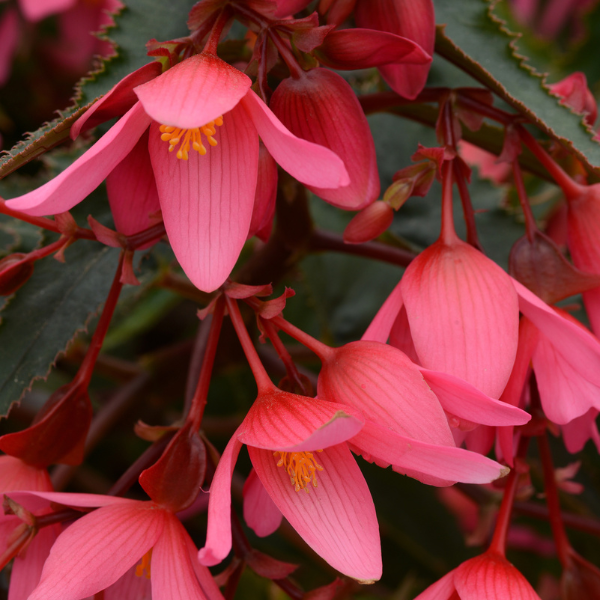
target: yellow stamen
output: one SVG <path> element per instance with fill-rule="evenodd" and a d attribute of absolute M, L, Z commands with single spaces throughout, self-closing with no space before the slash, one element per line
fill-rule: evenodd
<path fill-rule="evenodd" d="M 135 575 L 141 578 L 144 574 L 147 579 L 151 579 L 151 566 L 152 548 L 142 557 L 140 564 L 136 565 Z"/>
<path fill-rule="evenodd" d="M 189 129 L 184 129 L 172 126 L 160 125 L 161 140 L 169 143 L 168 151 L 171 152 L 180 144 L 179 148 L 176 153 L 178 159 L 188 160 L 190 150 L 194 150 L 203 156 L 208 152 L 202 142 L 201 135 L 205 136 L 209 145 L 213 147 L 217 145 L 217 141 L 214 137 L 216 134 L 216 127 L 223 126 L 223 117 L 221 116 L 201 127 Z"/>
<path fill-rule="evenodd" d="M 306 486 L 312 481 L 312 486 L 317 487 L 317 482 L 316 471 L 323 471 L 323 467 L 319 465 L 311 452 L 284 452 L 276 451 L 273 456 L 281 455 L 277 463 L 277 467 L 284 467 L 289 475 L 296 492 L 303 489 L 308 493 L 310 489 Z M 317 450 L 317 452 L 322 452 L 322 450 Z"/>

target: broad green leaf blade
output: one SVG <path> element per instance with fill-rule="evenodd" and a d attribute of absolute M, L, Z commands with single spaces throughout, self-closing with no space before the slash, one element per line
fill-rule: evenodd
<path fill-rule="evenodd" d="M 548 135 L 558 140 L 575 153 L 590 171 L 600 172 L 600 144 L 592 140 L 591 131 L 583 122 L 582 117 L 559 103 L 558 99 L 550 94 L 545 82 L 545 76 L 535 71 L 518 51 L 518 35 L 508 30 L 505 23 L 492 12 L 497 0 L 439 0 L 435 3 L 437 28 L 436 52 L 461 68 L 497 94 Z"/>
<path fill-rule="evenodd" d="M 116 44 L 116 55 L 103 60 L 99 69 L 79 84 L 76 95 L 76 104 L 62 113 L 60 117 L 44 125 L 9 151 L 0 156 L 0 179 L 68 138 L 71 125 L 84 112 L 88 105 L 104 94 L 125 76 L 152 60 L 146 53 L 146 43 L 153 38 L 167 40 L 185 36 L 189 33 L 186 24 L 189 10 L 195 4 L 195 0 L 179 0 L 175 2 L 160 0 L 125 0 L 126 7 L 114 18 L 115 24 L 104 37 L 109 39 Z"/>
<path fill-rule="evenodd" d="M 68 249 L 66 253 L 66 263 L 62 264 L 50 257 L 39 261 L 31 278 L 4 307 L 0 315 L 0 414 L 5 415 L 13 402 L 18 401 L 34 380 L 47 376 L 59 353 L 63 351 L 78 332 L 85 330 L 90 315 L 96 312 L 108 294 L 117 264 L 119 251 L 93 242 L 77 242 L 77 249 Z"/>

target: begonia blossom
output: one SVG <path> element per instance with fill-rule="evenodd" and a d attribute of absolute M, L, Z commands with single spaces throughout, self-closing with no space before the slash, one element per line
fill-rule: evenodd
<path fill-rule="evenodd" d="M 90 109 L 71 131 L 76 136 L 81 129 L 125 113 L 110 130 L 81 157 L 54 179 L 36 190 L 6 203 L 10 207 L 32 215 L 47 215 L 66 211 L 86 197 L 133 151 L 141 138 L 149 128 L 148 153 L 144 155 L 146 163 L 151 163 L 163 217 L 171 245 L 181 265 L 194 284 L 202 290 L 211 291 L 220 286 L 233 268 L 248 234 L 252 216 L 258 172 L 259 134 L 268 151 L 281 166 L 306 185 L 327 188 L 343 187 L 349 183 L 347 172 L 340 158 L 326 148 L 298 138 L 291 134 L 250 88 L 252 82 L 246 75 L 211 54 L 201 53 L 187 59 L 160 75 L 160 65 L 149 64 L 124 79 Z M 126 220 L 137 218 L 147 209 L 120 195 L 113 203 L 113 212 L 121 212 Z M 147 182 L 150 169 L 145 169 L 146 175 L 135 174 Z"/>
<path fill-rule="evenodd" d="M 442 578 L 416 597 L 415 600 L 541 600 L 524 576 L 504 557 L 492 551 L 489 551 L 465 562 Z"/>
<path fill-rule="evenodd" d="M 22 492 L 13 494 L 15 500 L 27 507 L 33 497 L 35 501 L 43 500 L 48 506 L 51 502 L 79 508 L 99 508 L 83 516 L 61 533 L 54 544 L 46 561 L 39 584 L 30 596 L 29 600 L 81 600 L 107 589 L 124 576 L 131 577 L 130 568 L 136 568 L 137 575 L 149 578 L 152 586 L 152 597 L 188 600 L 221 600 L 222 596 L 209 571 L 197 563 L 195 546 L 179 519 L 171 512 L 155 502 L 88 494 L 50 493 L 30 493 Z M 132 585 L 130 580 L 116 587 Z"/>

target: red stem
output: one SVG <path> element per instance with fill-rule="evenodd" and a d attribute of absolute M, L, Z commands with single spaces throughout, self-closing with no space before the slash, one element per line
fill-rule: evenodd
<path fill-rule="evenodd" d="M 304 72 L 290 48 L 287 45 L 281 38 L 277 32 L 270 30 L 269 32 L 269 36 L 276 47 L 281 57 L 287 65 L 293 79 L 299 79 L 304 76 Z"/>
<path fill-rule="evenodd" d="M 570 549 L 571 547 L 562 520 L 560 504 L 556 482 L 554 469 L 549 442 L 546 434 L 538 437 L 538 444 L 544 476 L 544 485 L 551 526 L 559 560 L 564 568 L 569 564 Z"/>
<path fill-rule="evenodd" d="M 40 259 L 48 256 L 54 252 L 59 250 L 69 242 L 69 238 L 62 236 L 60 239 L 46 246 L 27 254 L 25 258 L 23 258 L 23 263 L 33 262 Z"/>
<path fill-rule="evenodd" d="M 127 249 L 134 250 L 150 242 L 163 237 L 166 233 L 164 222 L 160 222 L 140 232 L 126 237 L 126 243 Z"/>
<path fill-rule="evenodd" d="M 334 350 L 290 323 L 280 316 L 276 316 L 269 320 L 280 329 L 295 339 L 313 352 L 323 361 L 330 357 Z M 257 299 L 253 297 L 244 300 L 244 301 L 259 314 L 262 303 Z"/>
<path fill-rule="evenodd" d="M 451 245 L 456 241 L 457 237 L 454 227 L 452 190 L 453 176 L 453 171 L 451 161 L 444 161 L 441 168 L 442 172 L 442 218 L 440 240 L 446 244 Z"/>
<path fill-rule="evenodd" d="M 213 26 L 202 52 L 217 56 L 218 44 L 224 28 L 230 17 L 230 11 L 226 5 L 221 11 Z"/>
<path fill-rule="evenodd" d="M 87 387 L 91 379 L 95 363 L 102 346 L 103 342 L 113 316 L 123 284 L 120 281 L 124 257 L 124 252 L 121 252 L 117 269 L 108 295 L 100 318 L 87 352 L 79 370 L 74 380 Z"/>
<path fill-rule="evenodd" d="M 523 142 L 531 151 L 547 170 L 556 182 L 561 188 L 568 199 L 580 196 L 585 188 L 576 182 L 562 169 L 531 134 L 522 126 L 517 126 L 517 130 Z"/>
<path fill-rule="evenodd" d="M 259 357 L 248 333 L 239 309 L 237 302 L 229 297 L 225 296 L 227 306 L 231 320 L 256 381 L 259 394 L 274 390 L 275 386 L 269 377 Z"/>
<path fill-rule="evenodd" d="M 194 432 L 198 430 L 202 421 L 204 410 L 207 403 L 207 396 L 210 384 L 211 377 L 222 325 L 224 314 L 224 302 L 221 296 L 215 303 L 213 315 L 201 370 L 196 391 L 192 400 L 190 410 L 187 416 L 186 421 L 194 423 L 192 425 Z"/>
<path fill-rule="evenodd" d="M 506 539 L 511 517 L 515 494 L 518 486 L 519 477 L 518 468 L 513 468 L 508 476 L 501 505 L 499 511 L 492 540 L 490 544 L 489 551 L 496 553 L 504 557 L 506 549 Z M 520 440 L 515 461 L 523 458 L 526 454 L 530 438 L 523 435 Z"/>
<path fill-rule="evenodd" d="M 528 239 L 530 243 L 533 243 L 535 234 L 538 229 L 531 208 L 526 191 L 520 166 L 517 158 L 513 162 L 513 174 L 519 201 L 525 217 L 526 233 Z"/>
<path fill-rule="evenodd" d="M 484 251 L 479 240 L 474 216 L 474 212 L 463 166 L 459 160 L 452 160 L 453 164 L 454 178 L 458 188 L 467 229 L 467 242 L 481 251 Z"/>
<path fill-rule="evenodd" d="M 463 107 L 468 108 L 481 115 L 506 125 L 514 123 L 515 120 L 521 116 L 517 114 L 512 114 L 497 108 L 478 101 L 469 96 L 460 94 L 458 92 L 459 102 Z"/>

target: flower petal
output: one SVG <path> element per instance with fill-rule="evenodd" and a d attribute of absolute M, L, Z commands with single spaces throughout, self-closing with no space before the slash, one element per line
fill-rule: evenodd
<path fill-rule="evenodd" d="M 116 116 L 123 115 L 133 107 L 138 101 L 138 96 L 133 92 L 134 88 L 160 75 L 162 68 L 160 62 L 154 61 L 138 69 L 125 77 L 88 109 L 72 126 L 70 132 L 71 139 L 75 139 L 82 131 L 86 131 Z"/>
<path fill-rule="evenodd" d="M 104 592 L 104 600 L 152 600 L 151 581 L 144 576 L 140 577 L 136 575 L 136 565 L 128 570 L 119 580 L 107 588 Z"/>
<path fill-rule="evenodd" d="M 331 68 L 353 70 L 373 67 L 392 63 L 415 64 L 430 64 L 432 59 L 419 45 L 411 40 L 392 33 L 369 29 L 354 28 L 342 30 L 336 30 L 329 33 L 324 42 L 318 49 L 317 55 L 320 62 Z"/>
<path fill-rule="evenodd" d="M 289 522 L 307 543 L 314 550 L 336 569 L 344 574 L 364 582 L 373 582 L 381 577 L 381 554 L 378 524 L 372 499 L 365 481 L 356 462 L 345 444 L 340 444 L 326 449 L 317 455 L 318 462 L 324 469 L 318 472 L 318 487 L 311 487 L 310 492 L 296 492 L 285 469 L 277 467 L 277 460 L 270 451 L 249 447 L 249 454 L 257 474 L 271 497 Z"/>
<path fill-rule="evenodd" d="M 231 273 L 248 234 L 254 202 L 258 168 L 258 135 L 241 110 L 236 108 L 224 116 L 223 126 L 218 128 L 216 136 L 217 146 L 210 148 L 205 156 L 190 150 L 189 160 L 181 160 L 168 150 L 169 145 L 160 139 L 159 125 L 155 123 L 150 128 L 149 149 L 165 225 L 171 245 L 180 264 L 193 283 L 201 290 L 209 292 L 220 286 Z"/>
<path fill-rule="evenodd" d="M 386 31 L 409 38 L 421 46 L 427 54 L 433 55 L 435 39 L 435 21 L 434 8 L 432 0 L 358 0 L 355 10 L 355 19 L 358 26 L 377 30 Z M 392 89 L 405 98 L 414 99 L 422 90 L 426 82 L 429 69 L 429 65 L 393 64 L 380 67 L 380 72 Z"/>
<path fill-rule="evenodd" d="M 420 365 L 420 363 L 414 344 L 410 330 L 406 308 L 402 306 L 394 322 L 389 335 L 389 344 L 405 353 L 412 362 L 417 365 Z"/>
<path fill-rule="evenodd" d="M 561 313 L 550 307 L 526 288 L 513 279 L 513 284 L 519 296 L 519 307 L 521 311 L 540 331 L 570 365 L 585 379 L 596 386 L 600 386 L 600 341 L 578 322 L 566 313 Z"/>
<path fill-rule="evenodd" d="M 149 119 L 140 104 L 135 104 L 109 131 L 78 159 L 56 177 L 41 187 L 24 195 L 6 202 L 6 206 L 33 216 L 42 216 L 56 214 L 67 211 L 80 202 L 95 189 L 118 164 L 128 155 L 150 123 Z"/>
<path fill-rule="evenodd" d="M 351 440 L 352 446 L 357 448 L 366 460 L 392 465 L 395 471 L 403 473 L 407 471 L 433 476 L 447 482 L 488 483 L 507 474 L 509 470 L 498 463 L 478 454 L 459 448 L 428 443 L 400 435 L 388 428 L 367 420 L 363 429 Z"/>
<path fill-rule="evenodd" d="M 597 449 L 600 453 L 600 434 L 597 427 L 596 422 L 598 411 L 594 409 L 590 409 L 587 413 L 569 422 L 561 427 L 565 446 L 570 453 L 577 453 L 581 451 L 588 440 L 592 439 Z"/>
<path fill-rule="evenodd" d="M 457 239 L 453 244 L 447 244 L 440 240 L 421 253 L 408 267 L 402 279 L 401 287 L 414 344 L 422 365 L 429 369 L 446 372 L 467 381 L 492 398 L 498 398 L 507 383 L 515 358 L 518 340 L 518 303 L 509 277 L 499 266 L 468 244 Z"/>
<path fill-rule="evenodd" d="M 342 208 L 355 210 L 371 204 L 379 196 L 380 184 L 373 138 L 366 118 L 353 90 L 341 76 L 325 68 L 318 68 L 305 73 L 298 79 L 288 78 L 278 86 L 271 99 L 270 107 L 284 125 L 296 136 L 330 150 L 342 159 L 350 178 L 349 185 L 336 189 L 327 183 L 303 181 L 295 172 L 291 174 L 311 187 L 311 191 L 328 202 Z"/>
<path fill-rule="evenodd" d="M 157 218 L 151 219 L 150 215 L 161 210 L 153 172 L 148 151 L 148 131 L 146 131 L 132 150 L 113 170 L 108 176 L 106 182 L 109 201 L 117 230 L 126 235 L 130 235 L 140 232 L 157 222 Z"/>
<path fill-rule="evenodd" d="M 148 115 L 161 124 L 174 126 L 187 129 L 200 127 L 232 110 L 247 93 L 251 85 L 250 78 L 237 69 L 212 54 L 200 53 L 184 60 L 158 77 L 136 88 L 135 92 Z"/>
<path fill-rule="evenodd" d="M 310 2 L 310 0 L 276 0 L 277 10 L 275 14 L 276 17 L 281 18 L 291 16 L 300 11 L 307 6 Z"/>
<path fill-rule="evenodd" d="M 204 594 L 197 580 L 188 549 L 188 540 L 189 536 L 185 529 L 175 516 L 165 512 L 164 529 L 153 549 L 151 567 L 152 596 L 156 599 L 165 600 L 205 600 Z"/>
<path fill-rule="evenodd" d="M 242 445 L 236 431 L 228 443 L 220 459 L 212 481 L 209 500 L 207 533 L 205 546 L 199 550 L 198 559 L 202 565 L 211 566 L 218 564 L 229 554 L 232 545 L 231 522 L 231 480 L 236 461 Z"/>
<path fill-rule="evenodd" d="M 151 503 L 130 501 L 126 504 L 106 506 L 81 518 L 62 533 L 56 541 L 45 564 L 40 583 L 31 596 L 29 600 L 79 600 L 105 589 L 120 577 L 155 544 L 164 527 L 166 513 Z"/>
<path fill-rule="evenodd" d="M 311 451 L 338 444 L 352 437 L 362 428 L 364 420 L 359 411 L 349 406 L 341 406 L 336 403 L 310 398 L 275 389 L 259 396 L 249 411 L 239 429 L 238 440 L 250 446 L 272 450 L 291 451 Z"/>
<path fill-rule="evenodd" d="M 351 181 L 342 159 L 329 149 L 296 137 L 289 131 L 285 127 L 273 113 L 258 97 L 253 91 L 249 90 L 241 102 L 249 117 L 254 123 L 261 139 L 270 153 L 280 166 L 299 181 L 307 185 L 319 186 L 325 188 L 336 188 L 348 185 Z"/>
<path fill-rule="evenodd" d="M 257 476 L 255 470 L 251 470 L 243 489 L 243 496 L 244 500 L 243 507 L 244 519 L 249 527 L 260 537 L 265 537 L 275 532 L 281 523 L 282 518 L 282 514 L 266 491 L 260 480 Z"/>
<path fill-rule="evenodd" d="M 423 592 L 417 596 L 414 600 L 452 600 L 452 595 L 455 591 L 454 580 L 454 569 L 436 582 L 430 586 Z"/>
<path fill-rule="evenodd" d="M 0 492 L 7 492 L 13 490 L 29 490 L 52 491 L 52 485 L 47 470 L 31 466 L 16 457 L 5 455 L 0 457 Z"/>
<path fill-rule="evenodd" d="M 273 221 L 275 213 L 278 177 L 277 165 L 262 142 L 259 145 L 259 158 L 257 184 L 256 189 L 251 222 L 248 235 L 248 239 L 256 234 L 262 241 L 266 243 L 270 236 Z"/>
<path fill-rule="evenodd" d="M 491 398 L 467 382 L 452 375 L 438 371 L 433 371 L 422 368 L 421 372 L 425 380 L 436 395 L 445 411 L 449 412 L 457 417 L 479 424 L 494 426 L 521 425 L 527 423 L 531 418 L 530 414 L 516 407 L 501 401 Z"/>
<path fill-rule="evenodd" d="M 65 11 L 71 8 L 76 4 L 77 0 L 20 0 L 19 5 L 26 19 L 32 22 L 36 22 L 50 15 Z"/>
<path fill-rule="evenodd" d="M 403 305 L 401 286 L 400 281 L 392 291 L 379 310 L 362 337 L 362 340 L 374 341 L 386 343 L 396 319 Z"/>
<path fill-rule="evenodd" d="M 320 398 L 355 407 L 364 412 L 370 419 L 401 434 L 428 442 L 453 446 L 454 442 L 443 410 L 438 400 L 430 389 L 416 366 L 400 351 L 390 346 L 376 342 L 356 341 L 337 348 L 324 362 L 318 380 L 318 394 Z"/>

